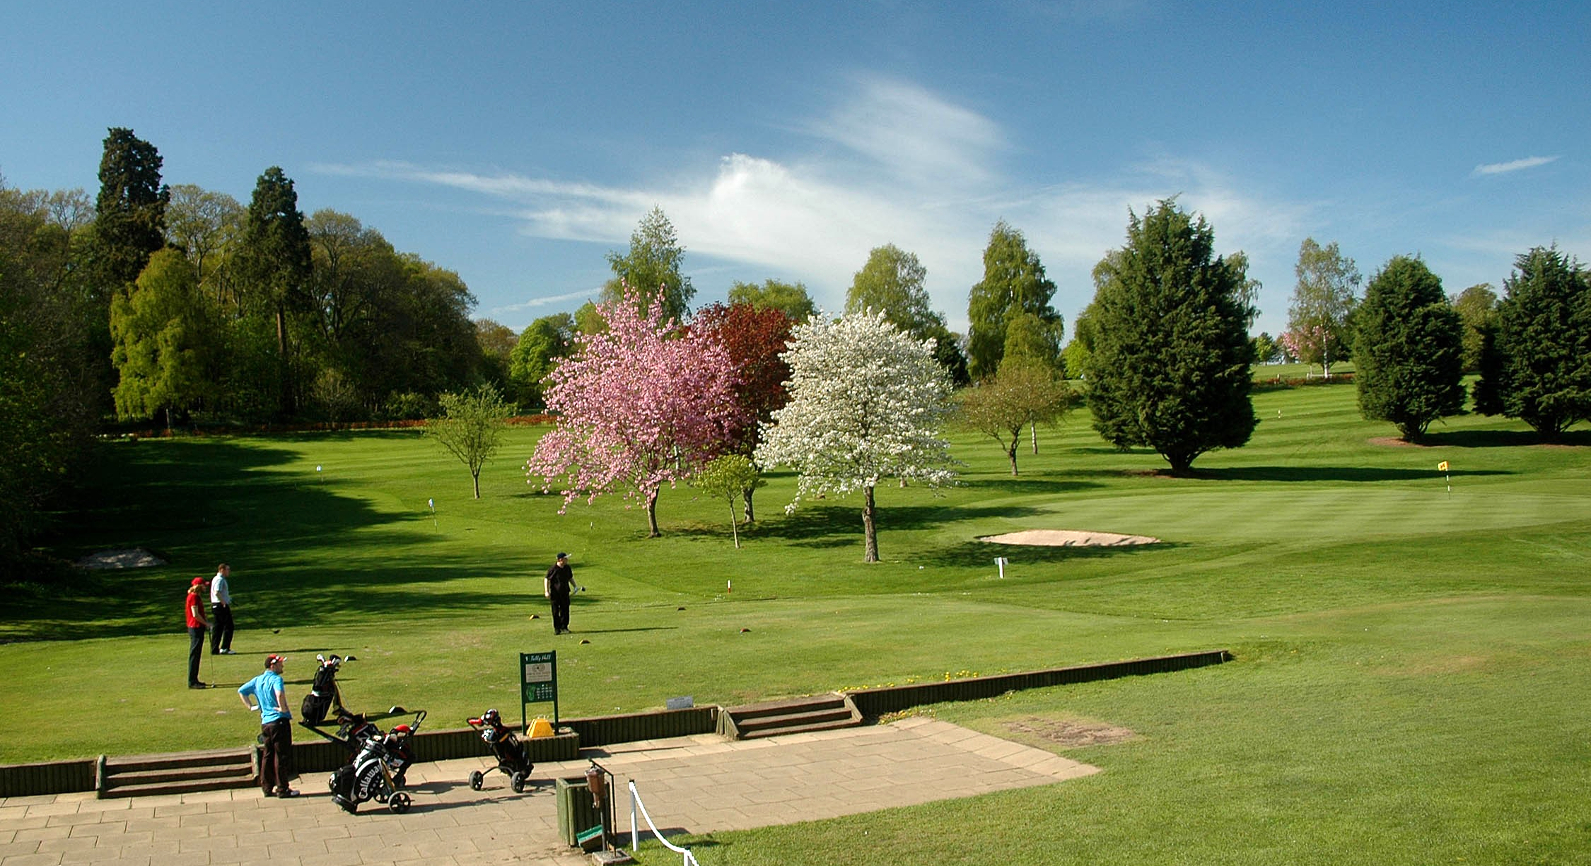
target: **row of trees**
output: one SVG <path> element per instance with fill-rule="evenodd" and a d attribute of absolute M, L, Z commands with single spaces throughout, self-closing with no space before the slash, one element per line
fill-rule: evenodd
<path fill-rule="evenodd" d="M 1304 239 L 1295 268 L 1298 279 L 1289 305 L 1288 330 L 1273 339 L 1268 333 L 1257 336 L 1257 360 L 1293 360 L 1320 366 L 1325 377 L 1330 378 L 1332 365 L 1354 359 L 1360 301 L 1358 291 L 1364 280 L 1353 259 L 1344 255 L 1334 241 L 1322 247 L 1314 238 Z M 1484 335 L 1495 323 L 1501 301 L 1492 283 L 1482 283 L 1466 288 L 1448 299 L 1459 318 L 1461 333 L 1460 365 L 1464 373 L 1480 372 Z"/>
<path fill-rule="evenodd" d="M 1435 419 L 1462 411 L 1464 403 L 1463 375 L 1481 373 L 1474 389 L 1474 406 L 1482 414 L 1520 418 L 1546 437 L 1555 437 L 1591 414 L 1591 273 L 1554 247 L 1536 248 L 1519 256 L 1500 299 L 1490 284 L 1474 285 L 1451 297 L 1444 293 L 1440 279 L 1417 257 L 1395 256 L 1369 281 L 1362 299 L 1355 293 L 1362 280 L 1353 260 L 1343 255 L 1335 242 L 1322 247 L 1310 237 L 1301 247 L 1287 333 L 1280 340 L 1288 352 L 1306 363 L 1319 364 L 1328 378 L 1331 364 L 1351 358 L 1356 362 L 1360 404 L 1366 418 L 1393 422 L 1406 439 L 1419 439 Z"/>
<path fill-rule="evenodd" d="M 475 301 L 458 275 L 395 249 L 379 233 L 346 214 L 324 209 L 307 218 L 298 209 L 294 183 L 276 166 L 261 173 L 247 206 L 222 193 L 164 182 L 159 149 L 127 129 L 113 128 L 103 142 L 98 191 L 20 191 L 0 182 L 0 441 L 10 457 L 0 472 L 0 560 L 13 564 L 57 491 L 69 484 L 105 420 L 244 423 L 371 416 L 423 417 L 439 394 L 490 376 L 469 313 Z"/>
<path fill-rule="evenodd" d="M 712 494 L 743 498 L 747 520 L 762 467 L 792 466 L 800 477 L 792 511 L 803 497 L 861 492 L 866 561 L 878 561 L 874 490 L 885 477 L 936 485 L 955 477 L 940 429 L 951 407 L 949 375 L 934 351 L 934 340 L 915 340 L 877 311 L 865 310 L 834 319 L 818 314 L 796 323 L 783 310 L 740 303 L 707 307 L 686 325 L 669 315 L 663 297 L 647 298 L 625 285 L 619 295 L 594 307 L 603 327 L 577 336 L 572 352 L 549 374 L 545 400 L 557 419 L 524 466 L 529 481 L 547 491 L 560 483 L 565 508 L 577 499 L 617 493 L 644 506 L 650 535 L 659 535 L 656 506 L 661 486 L 691 479 Z"/>

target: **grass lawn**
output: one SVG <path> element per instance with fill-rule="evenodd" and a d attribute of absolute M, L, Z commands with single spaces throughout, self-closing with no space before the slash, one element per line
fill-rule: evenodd
<path fill-rule="evenodd" d="M 1036 691 L 923 711 L 1100 766 L 1105 773 L 1053 786 L 696 840 L 702 863 L 1591 863 L 1591 496 L 1591 434 L 1573 431 L 1568 446 L 1542 446 L 1518 423 L 1465 415 L 1434 426 L 1428 447 L 1382 444 L 1395 430 L 1359 419 L 1351 385 L 1259 393 L 1260 425 L 1249 447 L 1200 457 L 1193 478 L 1167 478 L 1153 453 L 1113 451 L 1090 430 L 1085 412 L 1019 454 L 1022 474 L 1012 478 L 994 441 L 956 436 L 965 484 L 940 494 L 889 485 L 878 490 L 881 564 L 862 565 L 859 502 L 827 499 L 784 515 L 794 479 L 778 475 L 758 495 L 759 521 L 732 547 L 727 504 L 683 487 L 659 498 L 663 539 L 645 539 L 645 514 L 611 498 L 556 514 L 560 499 L 525 485 L 519 466 L 540 431 L 519 428 L 482 476 L 483 500 L 471 500 L 468 471 L 413 431 L 145 442 L 111 447 L 96 508 L 70 517 L 58 553 L 144 545 L 172 561 L 165 568 L 86 575 L 68 587 L 8 589 L 0 636 L 0 762 L 244 744 L 256 730 L 230 690 L 257 671 L 264 653 L 287 651 L 290 695 L 301 696 L 316 652 L 356 653 L 341 679 L 352 707 L 426 706 L 435 725 L 453 725 L 491 705 L 514 716 L 516 652 L 558 649 L 564 716 L 659 708 L 670 695 L 726 704 L 834 689 L 1227 647 L 1237 660 L 1211 669 Z M 206 659 L 204 678 L 230 688 L 195 693 L 184 689 L 186 640 L 178 614 L 189 577 L 232 563 L 241 656 Z M 976 537 L 1039 527 L 1154 535 L 1156 546 L 1106 549 L 994 547 Z M 571 636 L 553 638 L 539 577 L 558 549 L 572 552 L 578 582 Z M 1062 723 L 1109 725 L 1131 734 L 1116 744 L 1081 746 L 1042 735 Z M 992 563 L 997 554 L 1011 559 L 1003 581 Z M 659 850 L 642 848 L 646 861 L 673 862 Z M 1451 462 L 1451 493 L 1436 463 Z"/>

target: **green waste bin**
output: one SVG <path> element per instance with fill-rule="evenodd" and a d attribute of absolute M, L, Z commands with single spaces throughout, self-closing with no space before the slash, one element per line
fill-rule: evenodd
<path fill-rule="evenodd" d="M 580 836 L 592 828 L 601 828 L 601 817 L 592 804 L 592 797 L 585 776 L 561 778 L 555 780 L 559 834 L 566 844 L 572 847 L 580 846 Z M 604 805 L 609 817 L 609 826 L 612 827 L 613 806 L 611 800 L 613 791 L 609 790 L 609 800 Z"/>

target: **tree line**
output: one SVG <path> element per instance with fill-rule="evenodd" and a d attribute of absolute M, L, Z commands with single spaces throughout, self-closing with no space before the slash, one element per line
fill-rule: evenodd
<path fill-rule="evenodd" d="M 70 484 L 95 435 L 112 422 L 249 424 L 379 417 L 418 418 L 435 411 L 436 395 L 469 385 L 490 373 L 469 314 L 476 301 L 456 273 L 394 248 L 377 231 L 334 209 L 303 215 L 292 179 L 275 165 L 262 172 L 246 205 L 223 193 L 164 182 L 159 150 L 127 129 L 112 128 L 104 140 L 98 191 L 19 191 L 0 181 L 0 447 L 17 456 L 0 471 L 0 560 L 15 564 L 55 494 Z"/>
<path fill-rule="evenodd" d="M 447 417 L 477 403 L 490 415 L 551 410 L 560 423 L 532 464 L 548 484 L 561 477 L 566 497 L 624 484 L 645 504 L 654 534 L 657 486 L 695 477 L 710 456 L 809 465 L 833 440 L 799 454 L 805 436 L 763 436 L 800 415 L 789 407 L 794 387 L 915 369 L 922 351 L 944 384 L 896 382 L 918 398 L 883 397 L 853 384 L 851 392 L 926 418 L 951 418 L 998 441 L 1015 475 L 1019 442 L 1086 399 L 1099 435 L 1119 448 L 1150 447 L 1181 473 L 1206 451 L 1244 445 L 1257 423 L 1250 400 L 1253 364 L 1283 350 L 1323 368 L 1352 357 L 1362 412 L 1418 439 L 1433 420 L 1463 409 L 1462 374 L 1480 371 L 1474 394 L 1478 411 L 1520 418 L 1550 437 L 1591 416 L 1591 280 L 1580 263 L 1550 247 L 1521 254 L 1500 298 L 1486 285 L 1450 298 L 1419 257 L 1395 256 L 1367 284 L 1336 244 L 1302 243 L 1286 335 L 1250 337 L 1259 289 L 1242 250 L 1217 255 L 1213 226 L 1167 199 L 1129 217 L 1125 245 L 1106 252 L 1092 273 L 1096 295 L 1074 323 L 1069 343 L 1043 264 L 1018 228 L 997 221 L 984 251 L 984 277 L 968 293 L 968 333 L 953 334 L 925 291 L 926 269 L 915 254 L 888 243 L 873 249 L 853 278 L 840 320 L 819 316 L 805 285 L 774 280 L 731 285 L 727 302 L 691 311 L 695 289 L 683 268 L 685 250 L 666 215 L 656 207 L 639 222 L 627 249 L 607 254 L 613 276 L 594 302 L 534 321 L 520 333 L 490 320 L 470 321 L 474 298 L 457 274 L 393 248 L 377 231 L 334 209 L 303 216 L 292 179 L 274 165 L 260 175 L 247 207 L 225 194 L 163 182 L 159 151 L 126 129 L 111 129 L 104 143 L 99 193 L 0 190 L 0 316 L 4 316 L 1 444 L 17 457 L 4 468 L 3 554 L 14 555 L 37 525 L 39 506 L 65 480 L 106 418 L 167 424 Z M 838 350 L 808 353 L 801 335 L 893 345 L 892 353 L 807 379 L 790 362 L 806 356 L 840 364 Z M 668 425 L 673 441 L 633 439 L 625 412 L 646 414 L 686 393 L 728 402 L 689 406 Z M 933 461 L 836 482 L 803 481 L 804 492 L 867 489 L 884 476 L 943 480 Z M 835 321 L 875 321 L 906 344 L 867 326 L 851 334 Z M 911 426 L 913 445 L 938 454 L 937 438 Z M 922 406 L 920 395 L 944 391 L 945 406 Z M 850 426 L 873 430 L 878 419 L 864 412 Z M 748 520 L 754 483 L 741 491 Z M 721 465 L 714 477 L 744 476 Z"/>

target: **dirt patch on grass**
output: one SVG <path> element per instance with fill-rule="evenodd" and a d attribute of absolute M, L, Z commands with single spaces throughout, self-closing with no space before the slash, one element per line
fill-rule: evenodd
<path fill-rule="evenodd" d="M 166 562 L 148 551 L 140 548 L 100 551 L 78 559 L 74 563 L 78 568 L 94 570 L 154 567 L 166 565 Z"/>
<path fill-rule="evenodd" d="M 1127 546 L 1159 543 L 1159 539 L 1151 537 L 1091 531 L 1069 530 L 1028 530 L 994 536 L 978 537 L 980 541 L 999 544 L 1029 546 Z"/>
<path fill-rule="evenodd" d="M 1416 676 L 1421 677 L 1475 672 L 1490 667 L 1491 658 L 1478 655 L 1458 655 L 1417 660 L 1411 659 L 1390 669 L 1389 672 L 1397 675 Z"/>
<path fill-rule="evenodd" d="M 1088 720 L 1030 716 L 1024 718 L 1004 721 L 1002 725 L 1011 733 L 1027 738 L 1034 738 L 1066 748 L 1114 744 L 1136 738 L 1135 733 L 1126 728 Z"/>

